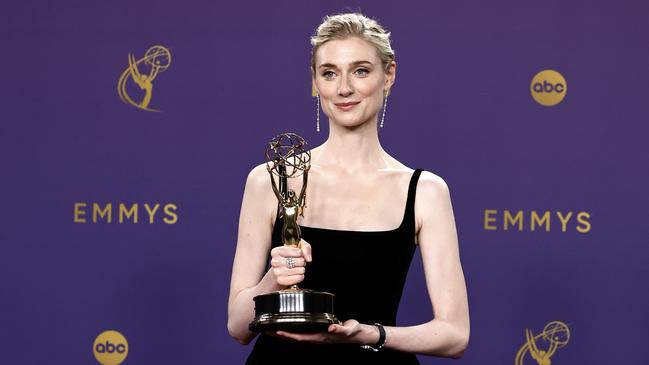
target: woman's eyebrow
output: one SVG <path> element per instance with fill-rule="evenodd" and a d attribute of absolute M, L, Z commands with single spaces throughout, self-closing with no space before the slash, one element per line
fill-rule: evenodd
<path fill-rule="evenodd" d="M 358 66 L 356 65 L 366 64 L 373 65 L 373 63 L 371 61 L 367 60 L 360 60 L 358 61 L 354 61 L 349 64 L 352 66 Z M 338 68 L 338 66 L 334 64 L 330 63 L 325 63 L 320 65 L 319 64 L 318 68 Z"/>

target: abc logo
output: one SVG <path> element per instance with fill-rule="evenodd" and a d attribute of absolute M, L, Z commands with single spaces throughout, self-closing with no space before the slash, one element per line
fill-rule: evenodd
<path fill-rule="evenodd" d="M 117 331 L 107 330 L 98 335 L 93 344 L 93 353 L 98 362 L 104 365 L 118 365 L 124 361 L 128 353 L 128 343 L 123 335 Z"/>
<path fill-rule="evenodd" d="M 563 76 L 559 72 L 552 70 L 543 70 L 535 75 L 532 80 L 530 88 L 531 93 L 535 101 L 544 106 L 553 106 L 561 102 L 564 98 L 567 92 L 567 84 Z"/>

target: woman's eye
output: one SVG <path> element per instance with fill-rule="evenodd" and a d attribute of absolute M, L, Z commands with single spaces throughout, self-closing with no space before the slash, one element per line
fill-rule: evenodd
<path fill-rule="evenodd" d="M 366 76 L 369 72 L 369 70 L 365 69 L 358 69 L 354 72 L 358 75 L 361 76 Z"/>
<path fill-rule="evenodd" d="M 336 75 L 335 74 L 333 71 L 326 71 L 322 73 L 322 76 L 326 78 L 331 78 Z"/>

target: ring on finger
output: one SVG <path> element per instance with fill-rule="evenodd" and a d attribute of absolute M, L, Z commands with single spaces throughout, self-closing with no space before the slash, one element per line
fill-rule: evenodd
<path fill-rule="evenodd" d="M 295 266 L 295 261 L 293 257 L 288 257 L 287 259 L 286 257 L 286 262 L 287 266 L 289 269 L 293 269 Z"/>

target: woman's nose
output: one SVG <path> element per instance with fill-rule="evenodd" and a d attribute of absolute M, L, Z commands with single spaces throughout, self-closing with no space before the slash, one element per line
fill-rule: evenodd
<path fill-rule="evenodd" d="M 346 97 L 354 93 L 353 86 L 351 85 L 351 81 L 348 76 L 344 75 L 344 76 L 340 78 L 340 82 L 339 86 L 338 93 L 341 96 Z"/>

